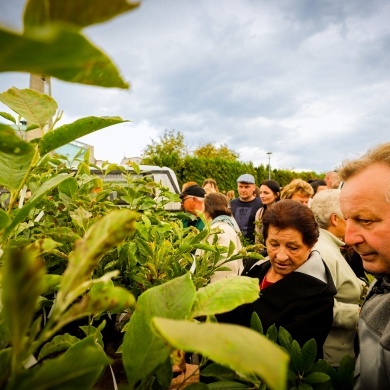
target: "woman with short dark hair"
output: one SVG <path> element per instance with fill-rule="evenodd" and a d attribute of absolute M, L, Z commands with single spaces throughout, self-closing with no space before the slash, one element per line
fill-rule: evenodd
<path fill-rule="evenodd" d="M 334 297 L 336 290 L 329 270 L 317 251 L 312 250 L 319 236 L 319 230 L 312 211 L 307 207 L 298 202 L 291 200 L 281 200 L 273 205 L 265 214 L 263 220 L 263 234 L 268 254 L 267 258 L 252 265 L 246 265 L 242 275 L 259 279 L 261 293 L 260 298 L 250 304 L 244 305 L 231 312 L 221 316 L 220 320 L 249 326 L 252 313 L 257 313 L 265 330 L 274 324 L 278 327 L 283 326 L 301 346 L 310 339 L 314 338 L 317 344 L 317 358 L 321 358 L 323 354 L 322 348 L 326 338 L 332 326 Z"/>

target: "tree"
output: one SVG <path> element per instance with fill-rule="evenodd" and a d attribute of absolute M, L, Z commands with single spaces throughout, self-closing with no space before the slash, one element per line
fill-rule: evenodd
<path fill-rule="evenodd" d="M 211 159 L 216 158 L 221 158 L 232 161 L 237 161 L 239 154 L 232 150 L 228 148 L 226 144 L 224 144 L 219 147 L 217 147 L 210 143 L 201 146 L 194 150 L 194 156 L 200 158 L 207 158 Z"/>
<path fill-rule="evenodd" d="M 172 167 L 177 166 L 180 160 L 187 154 L 184 140 L 184 136 L 180 131 L 176 133 L 175 130 L 165 130 L 164 134 L 158 141 L 152 140 L 152 143 L 146 146 L 142 153 L 142 164 Z"/>

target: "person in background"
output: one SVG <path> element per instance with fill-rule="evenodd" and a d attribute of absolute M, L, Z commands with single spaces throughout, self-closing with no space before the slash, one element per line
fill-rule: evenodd
<path fill-rule="evenodd" d="M 217 236 L 217 245 L 229 248 L 231 241 L 234 244 L 235 248 L 232 254 L 238 254 L 242 247 L 239 235 L 240 230 L 229 208 L 229 202 L 226 196 L 220 193 L 211 193 L 206 196 L 204 202 L 204 212 L 206 219 L 210 224 L 212 229 L 220 229 L 219 233 L 212 234 L 208 237 L 208 241 L 211 245 L 214 241 L 214 237 Z M 211 276 L 210 282 L 233 276 L 237 276 L 240 275 L 243 269 L 243 263 L 242 259 L 226 262 L 223 266 L 231 269 L 231 271 L 216 271 L 214 275 Z M 222 261 L 216 265 L 221 265 Z"/>
<path fill-rule="evenodd" d="M 308 183 L 301 179 L 293 179 L 289 184 L 285 186 L 281 192 L 281 199 L 289 199 L 294 200 L 303 204 L 304 205 L 308 206 L 310 198 L 313 196 L 314 192 L 312 186 Z"/>
<path fill-rule="evenodd" d="M 354 342 L 360 309 L 359 302 L 365 284 L 362 280 L 358 279 L 349 265 L 342 255 L 340 250 L 345 244 L 342 240 L 344 239 L 346 223 L 340 209 L 340 190 L 336 189 L 327 189 L 316 194 L 311 203 L 311 208 L 320 229 L 319 240 L 313 248 L 318 251 L 330 270 L 337 292 L 335 299 L 333 313 L 334 314 L 332 327 L 324 345 L 324 357 L 333 367 L 338 367 L 342 358 L 346 355 L 355 356 L 354 349 Z"/>
<path fill-rule="evenodd" d="M 186 188 L 191 186 L 198 185 L 197 182 L 193 181 L 191 181 L 184 183 L 182 186 L 182 192 L 185 191 Z"/>
<path fill-rule="evenodd" d="M 204 180 L 202 186 L 206 193 L 207 194 L 219 192 L 217 184 L 215 180 L 211 178 L 208 178 Z"/>
<path fill-rule="evenodd" d="M 280 199 L 280 186 L 278 182 L 274 180 L 266 180 L 261 183 L 260 188 L 260 198 L 262 202 L 262 207 L 260 207 L 256 214 L 255 220 L 256 222 L 256 235 L 257 241 L 263 243 L 263 238 L 261 234 L 262 226 L 262 219 L 267 209 Z"/>
<path fill-rule="evenodd" d="M 246 265 L 242 275 L 259 279 L 261 293 L 259 299 L 250 304 L 243 305 L 230 312 L 217 316 L 219 322 L 233 323 L 249 327 L 253 311 L 257 313 L 262 323 L 265 332 L 273 323 L 278 327 L 283 326 L 301 346 L 313 337 L 317 344 L 317 359 L 322 357 L 322 347 L 331 328 L 333 320 L 333 312 L 334 296 L 336 292 L 330 272 L 317 251 L 313 251 L 313 247 L 317 241 L 319 232 L 312 210 L 298 202 L 290 200 L 281 200 L 268 209 L 263 218 L 263 233 L 269 257 L 254 264 Z"/>
<path fill-rule="evenodd" d="M 350 246 L 361 256 L 365 270 L 375 276 L 375 280 L 371 285 L 361 310 L 358 326 L 358 339 L 360 347 L 360 352 L 356 360 L 354 390 L 377 390 L 390 389 L 390 239 L 389 235 L 390 229 L 390 143 L 384 143 L 370 150 L 357 159 L 344 162 L 340 171 L 340 179 L 344 183 L 341 189 L 340 200 L 341 210 L 346 221 L 345 243 Z"/>
<path fill-rule="evenodd" d="M 341 182 L 338 171 L 334 170 L 335 171 L 330 171 L 326 173 L 325 178 L 325 180 L 327 184 L 327 188 L 330 189 L 335 189 L 339 188 L 340 182 Z"/>
<path fill-rule="evenodd" d="M 318 192 L 328 189 L 326 181 L 321 179 L 317 179 L 319 180 L 314 180 L 309 183 L 312 187 L 314 192 L 313 196 Z"/>
<path fill-rule="evenodd" d="M 230 201 L 234 199 L 235 197 L 235 192 L 234 190 L 230 190 L 228 191 L 227 191 L 226 195 L 229 200 Z"/>
<path fill-rule="evenodd" d="M 204 199 L 206 194 L 203 188 L 195 184 L 186 187 L 180 195 L 181 203 L 183 210 L 195 216 L 196 218 L 192 220 L 187 219 L 183 221 L 183 227 L 193 226 L 200 230 L 204 229 L 204 223 L 199 217 L 199 212 L 203 212 L 204 208 Z"/>
<path fill-rule="evenodd" d="M 250 174 L 244 174 L 239 176 L 237 180 L 238 193 L 239 197 L 230 202 L 232 213 L 240 228 L 242 234 L 250 244 L 254 244 L 255 240 L 255 218 L 257 210 L 262 206 L 261 200 L 254 195 L 255 185 L 255 178 Z"/>

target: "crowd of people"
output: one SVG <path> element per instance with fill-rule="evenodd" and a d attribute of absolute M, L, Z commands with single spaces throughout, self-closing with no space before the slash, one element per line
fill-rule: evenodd
<path fill-rule="evenodd" d="M 242 275 L 258 279 L 261 293 L 256 301 L 219 316 L 218 321 L 249 326 L 254 312 L 258 315 L 265 330 L 272 325 L 283 326 L 301 345 L 313 337 L 317 344 L 317 357 L 326 359 L 336 369 L 346 354 L 356 360 L 354 389 L 390 389 L 390 240 L 387 235 L 390 230 L 390 142 L 369 150 L 360 158 L 344 162 L 339 170 L 328 171 L 324 179 L 305 180 L 295 179 L 282 188 L 276 180 L 266 180 L 257 187 L 254 176 L 245 172 L 237 178 L 237 198 L 233 189 L 225 195 L 219 192 L 216 181 L 208 177 L 200 187 L 195 181 L 183 185 L 181 197 L 183 209 L 194 216 L 185 226 L 191 225 L 201 230 L 205 227 L 200 214 L 205 216 L 204 220 L 217 230 L 208 240 L 221 246 L 234 245 L 236 254 L 240 252 L 242 245 L 264 244 L 264 259 L 256 262 L 241 260 L 227 264 L 231 271 L 216 271 L 210 281 Z M 367 275 L 372 275 L 373 281 L 367 290 Z M 351 257 L 360 266 L 359 271 L 350 261 Z"/>

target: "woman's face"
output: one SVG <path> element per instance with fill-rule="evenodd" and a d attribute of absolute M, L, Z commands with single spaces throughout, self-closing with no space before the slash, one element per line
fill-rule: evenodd
<path fill-rule="evenodd" d="M 269 205 L 275 202 L 278 194 L 275 194 L 269 187 L 265 185 L 261 185 L 260 188 L 260 198 L 263 204 L 265 205 Z"/>
<path fill-rule="evenodd" d="M 293 194 L 291 198 L 291 200 L 294 200 L 299 202 L 306 206 L 309 206 L 309 203 L 310 197 L 305 194 L 301 193 L 302 192 L 298 192 L 294 194 Z"/>
<path fill-rule="evenodd" d="M 203 187 L 203 188 L 207 194 L 212 193 L 216 193 L 217 191 L 215 187 L 212 183 L 206 183 Z"/>
<path fill-rule="evenodd" d="M 267 251 L 268 253 L 274 274 L 281 278 L 293 272 L 308 260 L 311 250 L 311 248 L 303 242 L 303 237 L 301 232 L 293 228 L 280 229 L 276 228 L 271 225 L 268 229 L 268 236 L 266 242 Z"/>

